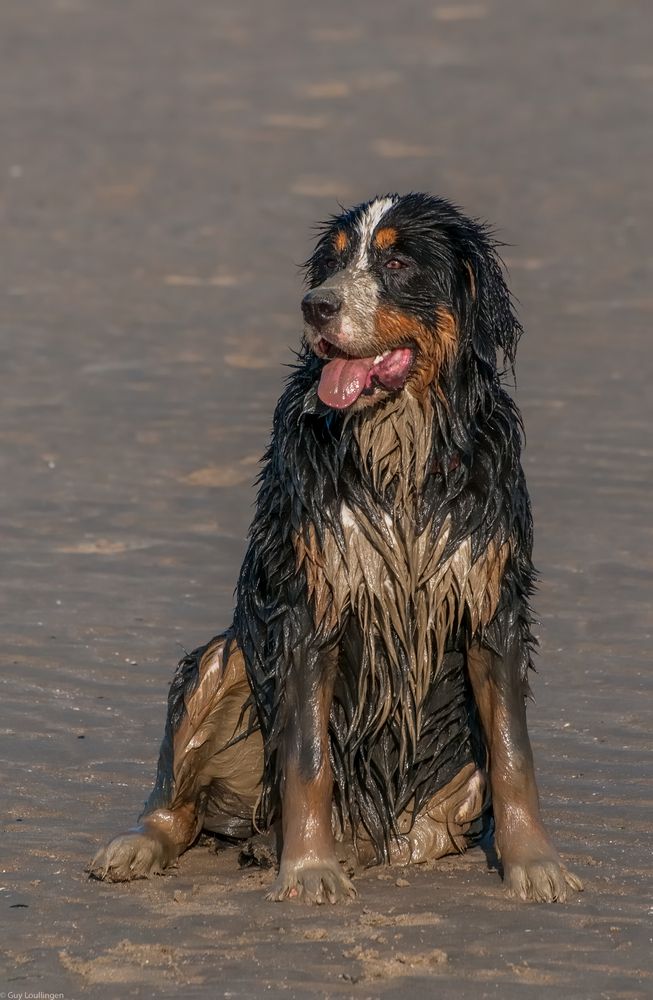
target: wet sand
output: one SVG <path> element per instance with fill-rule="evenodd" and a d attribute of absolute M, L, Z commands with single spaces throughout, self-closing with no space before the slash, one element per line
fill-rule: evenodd
<path fill-rule="evenodd" d="M 651 995 L 651 591 L 653 560 L 651 337 L 651 16 L 646 1 L 536 4 L 510 0 L 482 3 L 256 4 L 135 0 L 127 5 L 88 0 L 4 0 L 0 16 L 0 212 L 2 630 L 0 944 L 6 953 L 0 991 L 110 997 L 463 997 L 635 1000 Z M 498 223 L 526 334 L 518 356 L 519 398 L 527 428 L 526 468 L 534 503 L 541 648 L 530 716 L 545 817 L 564 855 L 584 880 L 587 890 L 564 906 L 520 905 L 509 900 L 480 850 L 418 870 L 369 870 L 356 880 L 360 898 L 346 907 L 313 909 L 263 901 L 271 872 L 237 869 L 237 851 L 200 844 L 169 878 L 118 886 L 87 881 L 83 868 L 102 840 L 132 823 L 150 787 L 163 724 L 167 686 L 178 656 L 227 624 L 253 498 L 252 484 L 284 373 L 300 333 L 298 262 L 308 254 L 314 220 L 375 192 L 432 189 Z"/>

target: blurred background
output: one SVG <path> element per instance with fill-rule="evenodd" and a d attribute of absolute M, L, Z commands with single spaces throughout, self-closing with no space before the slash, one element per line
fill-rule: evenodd
<path fill-rule="evenodd" d="M 84 981 L 98 990 L 129 962 L 115 945 L 127 932 L 174 938 L 163 902 L 168 883 L 108 890 L 84 883 L 81 869 L 99 841 L 136 817 L 153 772 L 168 682 L 182 645 L 190 649 L 227 625 L 254 494 L 252 485 L 284 374 L 300 336 L 301 263 L 311 251 L 312 224 L 344 206 L 390 191 L 426 190 L 449 198 L 497 228 L 525 333 L 517 360 L 518 392 L 528 435 L 525 463 L 535 507 L 541 654 L 531 721 L 548 821 L 593 891 L 563 913 L 540 910 L 534 919 L 563 956 L 556 967 L 517 933 L 524 920 L 480 869 L 451 875 L 450 896 L 461 893 L 450 963 L 454 996 L 476 961 L 460 927 L 486 932 L 489 906 L 511 944 L 491 974 L 517 997 L 524 985 L 511 966 L 543 967 L 538 989 L 576 997 L 576 972 L 603 960 L 611 997 L 638 997 L 644 978 L 642 877 L 650 723 L 645 714 L 652 623 L 651 272 L 653 21 L 649 0 L 492 0 L 476 3 L 219 0 L 3 0 L 0 10 L 0 297 L 3 702 L 0 751 L 9 797 L 4 826 L 9 852 L 3 873 L 12 970 L 20 960 L 22 986 L 74 990 Z M 269 953 L 271 990 L 303 989 L 286 968 L 309 967 L 313 952 Z M 189 982 L 188 957 L 178 957 L 179 976 L 160 958 L 159 979 L 149 981 L 132 955 L 131 992 Z M 340 949 L 332 978 L 341 983 L 342 964 L 365 978 Z M 238 966 L 245 997 L 264 987 Z M 73 928 L 82 909 L 91 921 L 86 936 Z M 204 902 L 218 936 L 220 905 Z M 433 903 L 426 880 L 420 905 L 426 913 Z"/>

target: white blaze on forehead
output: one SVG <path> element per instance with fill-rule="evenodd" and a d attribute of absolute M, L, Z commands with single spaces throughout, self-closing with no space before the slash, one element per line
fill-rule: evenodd
<path fill-rule="evenodd" d="M 360 242 L 355 263 L 359 267 L 366 267 L 368 251 L 375 230 L 383 217 L 394 204 L 396 199 L 388 197 L 374 200 L 365 210 L 359 219 L 356 227 L 360 237 Z"/>

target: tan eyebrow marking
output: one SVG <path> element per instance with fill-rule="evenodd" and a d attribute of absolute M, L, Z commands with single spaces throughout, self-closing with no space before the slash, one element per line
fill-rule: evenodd
<path fill-rule="evenodd" d="M 346 233 L 343 229 L 336 232 L 334 239 L 334 246 L 337 251 L 341 253 L 347 248 L 348 242 L 348 238 Z"/>
<path fill-rule="evenodd" d="M 378 230 L 375 236 L 374 242 L 378 249 L 386 249 L 392 246 L 396 241 L 398 236 L 397 231 L 394 227 L 385 227 Z"/>

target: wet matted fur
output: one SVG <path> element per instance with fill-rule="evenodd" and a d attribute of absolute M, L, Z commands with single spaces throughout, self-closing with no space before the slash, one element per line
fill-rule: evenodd
<path fill-rule="evenodd" d="M 490 232 L 444 200 L 415 194 L 377 198 L 329 220 L 306 267 L 309 290 L 302 303 L 305 321 L 302 347 L 274 416 L 272 439 L 263 461 L 256 510 L 237 587 L 233 623 L 227 631 L 182 660 L 171 689 L 157 780 L 138 827 L 111 840 L 90 866 L 95 876 L 117 880 L 143 876 L 171 865 L 204 827 L 237 838 L 267 827 L 279 831 L 280 871 L 271 899 L 336 900 L 356 892 L 337 859 L 337 843 L 350 842 L 360 862 L 419 862 L 464 849 L 495 826 L 508 889 L 525 899 L 560 900 L 581 884 L 562 864 L 541 822 L 524 710 L 533 645 L 530 602 L 533 586 L 531 511 L 520 460 L 521 422 L 497 359 L 512 370 L 520 330 Z"/>

